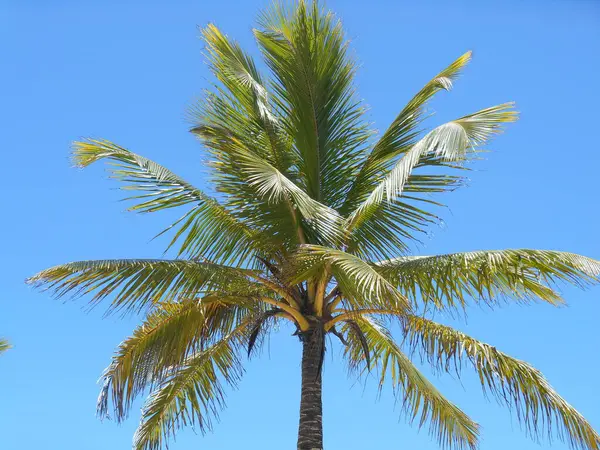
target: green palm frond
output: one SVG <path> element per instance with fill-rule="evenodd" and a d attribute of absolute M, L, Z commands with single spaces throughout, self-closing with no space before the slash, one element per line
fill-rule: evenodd
<path fill-rule="evenodd" d="M 152 312 L 147 317 L 131 336 L 121 343 L 110 364 L 103 374 L 103 387 L 98 400 L 98 416 L 109 417 L 109 404 L 112 400 L 114 416 L 118 421 L 125 419 L 135 398 L 147 389 L 152 390 L 156 383 L 160 383 L 174 366 L 184 364 L 187 358 L 229 333 L 254 314 L 261 314 L 264 308 L 251 300 L 242 301 L 238 299 L 234 302 L 226 298 L 204 298 L 160 305 Z"/>
<path fill-rule="evenodd" d="M 206 100 L 197 105 L 193 114 L 196 126 L 191 130 L 201 141 L 209 153 L 211 158 L 208 163 L 214 170 L 210 171 L 212 181 L 215 185 L 216 190 L 224 194 L 225 203 L 229 210 L 235 211 L 245 222 L 271 236 L 277 236 L 282 244 L 289 246 L 296 244 L 302 231 L 301 220 L 289 201 L 276 203 L 258 194 L 254 185 L 249 184 L 247 169 L 241 164 L 240 153 L 258 155 L 257 158 L 284 175 L 293 182 L 295 179 L 294 174 L 277 168 L 270 152 L 271 144 L 258 120 L 253 120 L 243 104 L 222 89 L 216 89 L 217 92 L 207 92 Z"/>
<path fill-rule="evenodd" d="M 512 110 L 512 102 L 482 110 L 478 112 L 447 123 L 434 129 L 410 148 L 369 194 L 347 218 L 347 230 L 352 231 L 371 219 L 376 219 L 381 217 L 373 214 L 381 207 L 385 208 L 385 203 L 392 204 L 401 199 L 408 180 L 416 167 L 426 158 L 433 156 L 445 163 L 459 163 L 466 160 L 468 156 L 474 152 L 475 148 L 483 144 L 493 136 L 501 131 L 504 124 L 515 121 L 518 115 Z M 385 233 L 390 219 L 371 225 L 369 234 L 359 233 L 359 240 L 350 238 L 349 248 L 354 249 L 365 245 L 365 241 L 372 247 L 377 242 L 380 246 L 379 253 L 385 253 L 386 240 L 377 240 L 377 234 Z M 431 217 L 429 213 L 422 214 L 419 209 L 400 208 L 396 207 L 387 213 L 393 220 L 400 222 L 412 214 L 418 221 L 427 222 Z M 430 191 L 432 186 L 454 186 L 458 179 L 451 177 L 424 178 L 425 183 L 423 191 L 426 193 Z M 419 180 L 414 178 L 411 187 L 412 192 L 418 190 Z"/>
<path fill-rule="evenodd" d="M 256 208 L 254 220 L 256 220 L 267 206 L 283 208 L 283 212 L 279 211 L 279 215 L 273 218 L 273 211 L 269 212 L 271 226 L 281 225 L 279 218 L 284 214 L 292 219 L 292 224 L 283 222 L 287 229 L 291 227 L 304 234 L 303 227 L 312 230 L 316 238 L 331 242 L 339 241 L 342 234 L 343 220 L 335 210 L 314 199 L 295 183 L 290 174 L 283 173 L 269 161 L 268 155 L 260 154 L 264 151 L 255 148 L 256 142 L 248 138 L 252 133 L 239 134 L 231 132 L 229 128 L 215 122 L 215 112 L 209 109 L 208 104 L 201 119 L 204 123 L 194 128 L 194 131 L 212 151 L 217 159 L 216 166 L 223 172 L 217 182 L 224 191 L 240 198 L 233 204 L 245 208 L 249 206 Z M 226 113 L 222 120 L 231 120 L 232 114 Z M 304 235 L 301 240 L 305 240 Z"/>
<path fill-rule="evenodd" d="M 150 396 L 143 407 L 141 421 L 134 437 L 134 449 L 139 450 L 159 450 L 179 427 L 187 425 L 196 425 L 203 432 L 211 428 L 212 420 L 224 405 L 224 381 L 227 385 L 235 386 L 243 372 L 240 358 L 242 349 L 245 343 L 249 321 L 245 321 L 232 331 L 210 346 L 189 357 L 185 363 L 172 368 L 171 372 Z"/>
<path fill-rule="evenodd" d="M 316 277 L 327 267 L 334 276 L 344 297 L 355 307 L 363 307 L 367 305 L 374 305 L 391 306 L 408 309 L 410 308 L 410 304 L 404 296 L 369 264 L 356 256 L 342 251 L 326 247 L 314 245 L 300 246 L 296 254 L 294 264 L 291 266 L 293 277 L 289 282 L 296 283 Z"/>
<path fill-rule="evenodd" d="M 471 59 L 471 52 L 469 51 L 454 61 L 425 85 L 409 102 L 402 110 L 374 146 L 368 157 L 364 162 L 359 173 L 354 180 L 352 188 L 348 194 L 344 205 L 343 212 L 348 214 L 358 206 L 359 202 L 373 190 L 382 171 L 386 170 L 395 157 L 407 152 L 414 144 L 419 134 L 419 127 L 423 120 L 426 106 L 429 100 L 437 93 L 442 90 L 450 91 L 453 82 Z"/>
<path fill-rule="evenodd" d="M 420 297 L 421 301 L 441 309 L 448 308 L 453 309 L 466 307 L 469 297 L 475 301 L 493 305 L 504 299 L 509 298 L 524 302 L 539 299 L 555 305 L 562 304 L 564 299 L 552 288 L 559 282 L 569 283 L 579 287 L 600 282 L 600 262 L 583 256 L 567 252 L 523 249 L 479 251 L 433 256 L 408 256 L 380 262 L 376 266 L 379 273 L 411 300 L 418 302 Z"/>
<path fill-rule="evenodd" d="M 3 353 L 12 347 L 8 341 L 4 339 L 0 339 L 0 354 Z"/>
<path fill-rule="evenodd" d="M 258 194 L 272 203 L 291 202 L 294 209 L 297 208 L 308 227 L 314 230 L 316 238 L 326 243 L 336 243 L 340 241 L 343 235 L 343 219 L 335 210 L 315 200 L 266 161 L 251 153 L 240 151 L 238 155 L 241 166 L 248 176 L 248 181 L 256 190 Z"/>
<path fill-rule="evenodd" d="M 429 431 L 442 447 L 464 448 L 473 449 L 477 448 L 479 429 L 478 425 L 456 406 L 445 398 L 426 378 L 414 365 L 395 342 L 387 329 L 371 319 L 364 317 L 358 317 L 353 320 L 360 328 L 367 342 L 371 352 L 370 358 L 372 364 L 379 374 L 379 383 L 382 388 L 389 379 L 396 394 L 401 401 L 409 420 L 418 422 L 419 428 L 429 422 Z M 356 333 L 347 333 L 348 344 L 346 354 L 351 368 L 357 368 L 367 360 L 362 342 L 355 337 Z M 342 331 L 349 331 L 348 325 L 344 324 Z"/>
<path fill-rule="evenodd" d="M 102 159 L 109 159 L 113 166 L 112 175 L 115 179 L 128 183 L 123 189 L 134 192 L 141 192 L 141 195 L 129 197 L 130 200 L 137 200 L 137 204 L 131 207 L 132 211 L 151 212 L 193 203 L 206 201 L 207 197 L 204 193 L 162 166 L 113 143 L 105 140 L 87 139 L 89 140 L 73 143 L 73 160 L 78 167 L 85 167 Z"/>
<path fill-rule="evenodd" d="M 144 213 L 188 205 L 193 206 L 184 217 L 174 224 L 168 229 L 181 225 L 169 247 L 173 246 L 179 238 L 185 237 L 178 253 L 195 257 L 200 256 L 225 262 L 229 260 L 243 261 L 253 252 L 268 253 L 273 244 L 269 242 L 265 235 L 247 224 L 215 199 L 207 195 L 159 164 L 108 141 L 91 139 L 81 142 L 74 142 L 73 158 L 79 167 L 85 167 L 101 159 L 109 159 L 113 164 L 112 177 L 128 184 L 121 189 L 141 194 L 126 198 L 137 202 L 130 210 Z"/>
<path fill-rule="evenodd" d="M 289 151 L 288 137 L 279 122 L 270 103 L 270 95 L 252 57 L 243 51 L 237 42 L 231 40 L 226 36 L 214 25 L 210 24 L 201 31 L 208 50 L 209 59 L 213 74 L 224 86 L 251 120 L 248 125 L 252 124 L 257 132 L 252 137 L 253 145 L 259 152 L 265 150 L 261 155 L 267 158 L 268 162 L 283 173 L 288 172 L 294 161 Z"/>
<path fill-rule="evenodd" d="M 274 5 L 260 17 L 260 28 L 253 31 L 273 76 L 274 101 L 281 112 L 282 122 L 294 143 L 293 149 L 298 156 L 299 175 L 302 181 L 301 185 L 310 197 L 334 207 L 340 206 L 353 178 L 357 172 L 364 153 L 364 145 L 371 134 L 363 119 L 365 109 L 355 95 L 353 83 L 356 65 L 348 56 L 347 41 L 340 22 L 333 14 L 322 11 L 316 1 L 309 5 L 301 0 L 296 8 L 288 9 L 280 5 Z"/>
<path fill-rule="evenodd" d="M 504 354 L 493 347 L 456 330 L 420 317 L 410 317 L 405 322 L 406 343 L 413 349 L 419 351 L 430 364 L 441 370 L 448 371 L 453 368 L 459 370 L 463 360 L 470 362 L 478 374 L 484 391 L 492 393 L 500 402 L 515 410 L 520 423 L 524 424 L 528 432 L 537 438 L 554 433 L 573 447 L 584 450 L 600 450 L 600 436 L 576 409 L 567 403 L 550 385 L 540 372 L 528 364 Z"/>
<path fill-rule="evenodd" d="M 130 260 L 104 260 L 75 262 L 53 267 L 40 272 L 28 280 L 29 283 L 50 289 L 58 298 L 68 295 L 76 297 L 94 292 L 89 304 L 97 304 L 112 294 L 114 295 L 107 311 L 121 310 L 138 312 L 162 302 L 167 303 L 178 299 L 195 298 L 202 293 L 220 288 L 230 292 L 241 290 L 248 296 L 261 292 L 261 286 L 251 282 L 247 277 L 252 271 L 204 262 L 189 260 L 154 260 L 132 259 Z"/>

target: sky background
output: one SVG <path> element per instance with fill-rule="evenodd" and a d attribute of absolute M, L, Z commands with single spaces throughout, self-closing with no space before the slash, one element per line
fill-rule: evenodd
<path fill-rule="evenodd" d="M 116 346 L 133 328 L 137 319 L 102 318 L 102 310 L 85 313 L 83 300 L 64 304 L 23 284 L 25 278 L 48 266 L 75 260 L 160 256 L 166 240 L 149 241 L 174 215 L 139 216 L 125 212 L 122 196 L 101 165 L 81 171 L 70 167 L 70 141 L 87 136 L 107 138 L 161 163 L 205 189 L 202 146 L 187 132 L 186 111 L 210 81 L 196 27 L 212 21 L 256 55 L 251 29 L 263 1 L 34 1 L 1 0 L 0 130 L 3 167 L 0 291 L 0 335 L 11 339 L 15 348 L 0 358 L 0 447 L 4 450 L 100 450 L 129 448 L 139 415 L 135 412 L 122 426 L 95 418 L 96 382 Z M 471 48 L 475 56 L 453 91 L 436 97 L 431 125 L 513 99 L 523 116 L 489 147 L 494 149 L 472 174 L 470 187 L 444 197 L 449 206 L 443 227 L 435 228 L 419 252 L 427 254 L 467 250 L 529 247 L 573 251 L 600 259 L 598 191 L 600 158 L 598 143 L 598 74 L 600 70 L 600 3 L 592 0 L 464 2 L 354 1 L 331 0 L 327 3 L 342 18 L 361 68 L 357 79 L 360 95 L 371 106 L 370 117 L 379 129 L 384 129 L 413 93 L 455 58 Z M 599 345 L 600 287 L 583 292 L 569 288 L 563 291 L 571 306 L 566 308 L 506 306 L 494 312 L 474 308 L 462 330 L 540 368 L 560 393 L 600 429 Z M 283 328 L 260 359 L 252 360 L 238 390 L 230 393 L 227 407 L 213 433 L 203 437 L 189 429 L 179 434 L 172 450 L 258 448 L 265 450 L 295 449 L 298 416 L 300 344 Z M 438 449 L 425 431 L 407 426 L 387 389 L 378 401 L 375 381 L 362 385 L 346 375 L 339 347 L 333 347 L 324 366 L 325 449 Z M 462 384 L 449 377 L 434 380 L 438 387 L 482 425 L 482 450 L 549 448 L 530 441 L 505 409 L 485 400 L 474 376 L 466 371 Z M 558 442 L 552 448 L 567 449 Z"/>

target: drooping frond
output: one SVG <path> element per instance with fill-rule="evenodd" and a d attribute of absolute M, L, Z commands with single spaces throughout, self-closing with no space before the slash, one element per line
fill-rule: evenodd
<path fill-rule="evenodd" d="M 378 234 L 385 236 L 389 222 L 404 222 L 412 214 L 415 219 L 407 231 L 415 228 L 419 229 L 419 222 L 429 222 L 432 216 L 428 213 L 423 213 L 417 208 L 390 206 L 401 200 L 407 183 L 416 166 L 433 157 L 440 164 L 461 163 L 479 146 L 501 131 L 504 124 L 515 121 L 518 115 L 512 110 L 512 102 L 482 110 L 478 112 L 447 123 L 436 128 L 430 132 L 405 152 L 403 156 L 349 216 L 347 220 L 347 229 L 352 232 L 370 220 L 376 223 L 367 224 L 367 229 L 350 238 L 349 250 L 369 246 L 379 246 L 378 253 L 386 254 L 385 246 L 390 243 L 378 238 Z M 426 194 L 433 187 L 445 187 L 452 186 L 459 180 L 453 177 L 430 176 L 423 179 L 413 178 L 411 186 L 412 193 L 418 191 L 419 181 L 422 185 Z M 379 208 L 384 208 L 387 214 L 382 221 L 376 222 L 383 216 L 375 214 Z M 388 238 L 394 243 L 393 234 Z"/>
<path fill-rule="evenodd" d="M 499 402 L 516 411 L 517 417 L 531 435 L 538 438 L 547 435 L 551 438 L 553 433 L 573 447 L 582 450 L 600 450 L 600 436 L 577 410 L 567 403 L 550 385 L 540 372 L 528 364 L 504 354 L 493 347 L 456 330 L 420 317 L 413 317 L 405 321 L 406 342 L 411 348 L 420 352 L 428 362 L 441 370 L 448 371 L 452 369 L 460 370 L 462 360 L 469 361 L 477 372 L 484 391 L 492 393 Z"/>
<path fill-rule="evenodd" d="M 258 194 L 268 199 L 270 203 L 290 202 L 294 205 L 292 209 L 297 209 L 309 228 L 313 230 L 317 241 L 334 244 L 341 241 L 343 233 L 343 220 L 335 210 L 315 200 L 299 187 L 266 161 L 249 152 L 242 152 L 238 154 L 241 165 L 247 174 L 249 183 L 254 186 Z"/>
<path fill-rule="evenodd" d="M 193 186 L 164 167 L 150 160 L 108 141 L 91 139 L 81 142 L 75 142 L 73 155 L 76 164 L 80 167 L 85 167 L 101 159 L 107 159 L 113 163 L 112 176 L 120 181 L 127 183 L 122 189 L 135 193 L 126 199 L 137 202 L 129 209 L 144 213 L 187 205 L 193 206 L 183 218 L 170 228 L 182 224 L 170 245 L 171 247 L 181 237 L 182 242 L 179 253 L 195 257 L 201 256 L 218 261 L 244 261 L 253 251 L 268 252 L 269 242 L 265 235 L 247 224 L 216 200 Z"/>
<path fill-rule="evenodd" d="M 348 55 L 347 43 L 340 21 L 330 12 L 321 11 L 316 1 L 309 5 L 305 1 L 301 1 L 291 9 L 276 3 L 260 17 L 260 28 L 253 31 L 273 76 L 274 101 L 281 112 L 282 123 L 293 140 L 293 150 L 298 156 L 298 168 L 302 186 L 309 196 L 335 208 L 340 206 L 362 160 L 364 145 L 370 134 L 363 120 L 364 109 L 355 95 L 353 83 L 356 65 Z"/>
<path fill-rule="evenodd" d="M 162 166 L 113 143 L 105 140 L 87 139 L 89 140 L 73 143 L 73 160 L 78 167 L 85 167 L 102 159 L 109 159 L 113 164 L 112 176 L 118 180 L 130 183 L 122 189 L 143 193 L 128 199 L 137 200 L 137 204 L 131 207 L 132 211 L 151 212 L 183 205 L 205 201 L 206 197 L 201 191 Z"/>
<path fill-rule="evenodd" d="M 259 304 L 250 300 L 223 298 L 203 298 L 159 305 L 134 332 L 131 336 L 121 343 L 109 366 L 103 374 L 103 387 L 98 400 L 98 415 L 102 417 L 113 416 L 119 421 L 126 418 L 133 400 L 147 389 L 152 389 L 156 383 L 160 383 L 173 367 L 184 363 L 188 357 L 235 329 L 247 317 L 261 312 L 264 308 Z M 114 415 L 110 414 L 108 403 L 112 403 Z"/>
<path fill-rule="evenodd" d="M 344 297 L 350 301 L 355 307 L 363 307 L 367 305 L 378 305 L 387 306 L 392 305 L 399 308 L 409 309 L 410 305 L 407 299 L 369 264 L 358 257 L 339 250 L 321 246 L 312 245 L 300 246 L 295 256 L 295 260 L 292 266 L 291 283 L 297 283 L 314 277 L 328 268 L 334 276 Z"/>
<path fill-rule="evenodd" d="M 205 262 L 186 260 L 153 260 L 132 259 L 128 260 L 106 260 L 74 262 L 53 267 L 40 272 L 28 280 L 29 283 L 49 289 L 58 297 L 68 295 L 76 297 L 94 292 L 89 304 L 95 305 L 114 293 L 111 303 L 108 307 L 108 311 L 140 311 L 150 306 L 179 299 L 196 298 L 203 292 L 221 288 L 223 292 L 234 292 L 241 289 L 249 297 L 261 288 L 246 278 L 252 271 Z"/>
<path fill-rule="evenodd" d="M 401 401 L 410 421 L 416 421 L 421 428 L 429 421 L 429 432 L 443 448 L 473 449 L 477 448 L 479 427 L 462 411 L 442 395 L 414 365 L 395 342 L 387 329 L 381 325 L 366 317 L 358 317 L 353 320 L 360 328 L 371 352 L 370 359 L 374 370 L 378 370 L 380 386 L 384 385 L 389 379 L 397 396 Z M 364 345 L 354 332 L 349 332 L 346 337 L 348 344 L 346 352 L 351 368 L 357 368 L 366 361 Z M 351 331 L 346 323 L 342 331 Z"/>
<path fill-rule="evenodd" d="M 177 429 L 185 425 L 196 426 L 203 432 L 211 428 L 212 420 L 224 406 L 224 384 L 234 386 L 242 376 L 241 352 L 247 339 L 247 328 L 250 321 L 245 321 L 235 329 L 210 346 L 189 357 L 185 363 L 172 368 L 171 372 L 150 396 L 143 407 L 141 421 L 134 437 L 134 449 L 139 450 L 160 450 L 168 439 L 174 435 Z"/>
<path fill-rule="evenodd" d="M 402 110 L 374 146 L 371 152 L 362 165 L 359 173 L 356 177 L 346 199 L 342 213 L 348 214 L 355 209 L 358 205 L 374 188 L 381 173 L 385 171 L 394 158 L 408 151 L 415 142 L 420 130 L 418 128 L 423 120 L 426 106 L 429 100 L 438 92 L 442 90 L 451 90 L 453 82 L 471 59 L 471 52 L 469 51 L 457 59 L 426 84 L 409 102 Z"/>
<path fill-rule="evenodd" d="M 376 266 L 379 273 L 411 300 L 418 303 L 419 297 L 426 304 L 430 304 L 438 308 L 465 308 L 469 296 L 475 301 L 493 305 L 506 298 L 512 298 L 518 301 L 528 301 L 538 299 L 557 305 L 563 303 L 562 297 L 552 288 L 559 282 L 569 283 L 580 287 L 600 282 L 600 262 L 577 254 L 555 251 L 520 249 L 493 251 L 479 251 L 433 256 L 408 256 L 380 262 Z"/>
<path fill-rule="evenodd" d="M 8 341 L 4 339 L 0 339 L 0 354 L 3 353 L 12 347 Z"/>

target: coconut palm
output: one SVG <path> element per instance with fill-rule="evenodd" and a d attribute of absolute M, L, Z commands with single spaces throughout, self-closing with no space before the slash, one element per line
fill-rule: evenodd
<path fill-rule="evenodd" d="M 132 211 L 147 213 L 178 207 L 186 211 L 170 228 L 172 235 L 168 248 L 177 253 L 175 259 L 132 259 L 71 262 L 44 270 L 30 280 L 60 296 L 89 296 L 90 305 L 106 302 L 108 311 L 144 313 L 143 323 L 119 346 L 105 374 L 97 412 L 124 420 L 137 396 L 150 389 L 134 439 L 135 449 L 159 449 L 179 427 L 190 424 L 207 431 L 224 403 L 225 389 L 241 378 L 245 359 L 255 355 L 279 322 L 291 323 L 302 346 L 300 416 L 297 449 L 322 449 L 322 371 L 327 335 L 343 343 L 346 364 L 360 376 L 374 373 L 382 384 L 391 383 L 408 416 L 420 426 L 426 425 L 442 446 L 477 449 L 479 431 L 477 423 L 446 398 L 414 365 L 410 356 L 422 357 L 438 370 L 451 372 L 470 367 L 478 374 L 483 389 L 511 409 L 534 437 L 551 433 L 581 449 L 600 449 L 600 437 L 585 419 L 554 391 L 538 370 L 473 337 L 431 320 L 434 313 L 461 316 L 469 305 L 485 304 L 492 308 L 503 302 L 564 304 L 554 285 L 563 282 L 582 287 L 600 281 L 600 261 L 561 251 L 518 249 L 468 252 L 434 256 L 413 256 L 410 251 L 437 218 L 440 202 L 431 195 L 453 190 L 463 183 L 467 163 L 477 158 L 481 147 L 518 117 L 510 103 L 486 108 L 422 132 L 428 101 L 438 92 L 449 89 L 472 55 L 465 53 L 437 75 L 414 96 L 382 134 L 372 132 L 353 85 L 356 68 L 339 20 L 316 4 L 302 1 L 292 6 L 274 6 L 262 15 L 254 34 L 271 77 L 266 79 L 251 56 L 212 24 L 201 31 L 216 82 L 192 111 L 193 131 L 207 150 L 215 196 L 210 196 L 162 166 L 109 141 L 88 139 L 74 144 L 74 160 L 81 168 L 103 159 L 112 162 L 112 174 L 134 193 Z M 280 333 L 270 338 L 288 338 Z"/>

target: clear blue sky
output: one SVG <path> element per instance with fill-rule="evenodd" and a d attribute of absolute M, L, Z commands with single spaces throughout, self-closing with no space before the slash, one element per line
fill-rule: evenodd
<path fill-rule="evenodd" d="M 204 188 L 201 147 L 186 130 L 185 109 L 209 82 L 196 27 L 212 21 L 256 54 L 250 31 L 262 1 L 164 1 L 148 0 L 33 1 L 3 0 L 0 4 L 0 34 L 2 62 L 0 73 L 0 128 L 3 168 L 1 238 L 3 259 L 0 275 L 0 335 L 11 338 L 16 348 L 0 359 L 0 447 L 4 450 L 100 450 L 129 448 L 139 415 L 120 426 L 95 419 L 96 382 L 116 346 L 133 328 L 135 319 L 103 318 L 100 310 L 85 314 L 82 302 L 63 304 L 27 287 L 22 280 L 45 267 L 71 260 L 160 256 L 165 241 L 148 242 L 172 217 L 168 214 L 142 217 L 126 213 L 120 194 L 101 166 L 82 171 L 69 167 L 69 142 L 83 136 L 105 137 L 164 164 Z M 568 250 L 600 259 L 598 191 L 600 159 L 598 140 L 598 74 L 600 70 L 600 3 L 592 0 L 464 2 L 371 2 L 332 0 L 328 4 L 341 15 L 362 67 L 358 79 L 360 94 L 370 104 L 372 120 L 383 129 L 410 97 L 441 68 L 470 48 L 475 59 L 450 94 L 440 95 L 433 106 L 438 111 L 431 124 L 509 100 L 516 101 L 523 118 L 490 146 L 495 151 L 476 167 L 470 187 L 447 196 L 446 227 L 436 229 L 421 251 L 429 254 L 464 250 L 526 247 Z M 507 306 L 496 312 L 473 310 L 463 330 L 539 367 L 560 392 L 600 430 L 599 344 L 600 287 L 583 292 L 565 288 L 569 308 Z M 190 430 L 180 433 L 173 450 L 203 448 L 217 450 L 243 448 L 294 449 L 298 416 L 300 345 L 283 329 L 260 360 L 252 361 L 238 390 L 229 395 L 228 407 L 212 434 L 203 437 Z M 387 391 L 378 402 L 373 381 L 364 387 L 346 376 L 337 347 L 328 355 L 325 368 L 325 449 L 356 450 L 368 448 L 433 450 L 438 447 L 425 433 L 405 424 Z M 473 376 L 468 374 L 461 384 L 448 377 L 434 381 L 443 391 L 483 425 L 482 450 L 537 449 L 503 408 L 485 401 Z"/>

